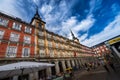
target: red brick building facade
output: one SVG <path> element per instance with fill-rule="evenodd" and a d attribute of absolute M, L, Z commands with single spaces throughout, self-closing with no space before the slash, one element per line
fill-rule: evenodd
<path fill-rule="evenodd" d="M 112 52 L 109 50 L 111 49 L 107 48 L 107 47 L 104 42 L 102 43 L 101 43 L 97 45 L 93 46 L 93 51 L 99 56 L 104 56 Z"/>
<path fill-rule="evenodd" d="M 9 59 L 5 57 L 9 57 L 11 59 L 20 58 L 24 59 L 22 58 L 31 58 L 35 56 L 34 53 L 34 46 L 35 48 L 34 42 L 35 38 L 34 40 L 34 26 L 31 25 L 20 20 L 20 19 L 9 16 L 2 13 L 0 13 L 0 58 L 2 59 L 4 58 Z"/>

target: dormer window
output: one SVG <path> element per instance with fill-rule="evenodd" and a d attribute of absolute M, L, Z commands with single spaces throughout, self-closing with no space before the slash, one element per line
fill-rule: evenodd
<path fill-rule="evenodd" d="M 38 25 L 39 28 L 43 29 L 42 23 L 39 22 Z"/>
<path fill-rule="evenodd" d="M 5 18 L 0 18 L 0 25 L 2 25 L 6 27 L 7 27 L 8 23 L 8 20 L 4 19 Z"/>
<path fill-rule="evenodd" d="M 31 33 L 32 32 L 32 28 L 26 26 L 25 29 L 26 34 L 27 33 Z"/>
<path fill-rule="evenodd" d="M 15 23 L 14 21 L 13 26 L 12 28 L 16 30 L 21 30 L 22 25 L 18 23 Z"/>

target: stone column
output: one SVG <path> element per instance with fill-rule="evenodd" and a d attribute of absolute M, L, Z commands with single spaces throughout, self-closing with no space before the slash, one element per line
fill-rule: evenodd
<path fill-rule="evenodd" d="M 38 80 L 38 72 L 33 72 L 35 73 L 30 73 L 29 76 L 29 80 L 35 80 L 33 79 Z"/>
<path fill-rule="evenodd" d="M 33 73 L 30 73 L 29 76 L 29 80 L 33 80 L 34 78 L 34 77 Z"/>
<path fill-rule="evenodd" d="M 72 62 L 73 68 L 75 65 L 75 63 L 73 59 Z"/>
<path fill-rule="evenodd" d="M 67 60 L 67 63 L 68 67 L 71 67 L 70 62 L 70 60 Z"/>
<path fill-rule="evenodd" d="M 14 76 L 13 79 L 14 80 L 18 80 L 18 76 Z"/>
<path fill-rule="evenodd" d="M 51 67 L 50 67 L 46 69 L 47 77 L 52 75 L 51 72 Z"/>
<path fill-rule="evenodd" d="M 58 61 L 56 61 L 55 64 L 56 73 L 57 75 L 60 71 L 58 63 Z"/>
<path fill-rule="evenodd" d="M 62 61 L 62 66 L 65 73 L 66 70 L 65 61 Z"/>

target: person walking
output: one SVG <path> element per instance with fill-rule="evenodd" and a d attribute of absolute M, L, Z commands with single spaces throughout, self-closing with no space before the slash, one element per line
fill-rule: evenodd
<path fill-rule="evenodd" d="M 107 72 L 110 72 L 106 64 L 106 61 L 105 60 L 101 60 L 101 63 L 103 67 L 104 67 Z"/>
<path fill-rule="evenodd" d="M 111 57 L 108 62 L 109 66 L 116 72 L 116 70 L 113 63 Z"/>
<path fill-rule="evenodd" d="M 64 73 L 63 80 L 71 80 L 70 74 L 68 69 L 67 71 L 66 69 L 66 73 Z"/>

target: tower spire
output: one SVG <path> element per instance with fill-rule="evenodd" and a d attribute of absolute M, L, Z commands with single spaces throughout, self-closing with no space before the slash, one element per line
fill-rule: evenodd
<path fill-rule="evenodd" d="M 72 37 L 72 39 L 75 39 L 76 38 L 73 33 L 71 29 L 70 29 Z"/>
<path fill-rule="evenodd" d="M 41 19 L 39 13 L 38 6 L 36 4 L 36 12 L 34 17 L 40 19 Z"/>
<path fill-rule="evenodd" d="M 79 42 L 79 39 L 76 37 L 74 35 L 71 29 L 70 30 L 72 37 L 73 40 Z"/>

